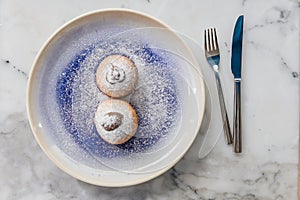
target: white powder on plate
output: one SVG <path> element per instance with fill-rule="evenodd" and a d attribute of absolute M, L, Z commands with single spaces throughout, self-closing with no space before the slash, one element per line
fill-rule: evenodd
<path fill-rule="evenodd" d="M 168 65 L 164 63 L 146 48 L 138 42 L 122 40 L 112 44 L 111 41 L 103 42 L 95 46 L 80 63 L 80 67 L 72 77 L 72 90 L 71 97 L 72 101 L 71 108 L 66 112 L 71 117 L 64 120 L 71 120 L 72 124 L 68 127 L 69 131 L 75 131 L 75 140 L 93 155 L 101 159 L 105 157 L 109 158 L 116 157 L 123 155 L 131 156 L 133 152 L 149 152 L 157 151 L 166 146 L 171 142 L 175 135 L 176 122 L 180 114 L 178 97 L 176 95 L 176 86 L 172 76 L 174 65 L 169 61 Z M 116 55 L 114 54 L 126 55 L 134 62 L 138 69 L 139 75 L 138 81 L 133 92 L 126 98 L 136 111 L 139 119 L 139 124 L 138 129 L 133 139 L 121 145 L 110 145 L 101 140 L 95 128 L 93 121 L 97 107 L 100 103 L 110 98 L 101 92 L 97 86 L 96 81 L 96 70 L 100 62 L 109 55 Z M 164 56 L 162 51 L 161 56 Z"/>

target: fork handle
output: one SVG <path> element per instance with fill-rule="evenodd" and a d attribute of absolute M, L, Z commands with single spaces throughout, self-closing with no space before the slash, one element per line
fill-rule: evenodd
<path fill-rule="evenodd" d="M 232 137 L 230 129 L 230 126 L 228 118 L 227 109 L 226 109 L 224 97 L 221 85 L 221 81 L 220 78 L 219 73 L 215 71 L 215 75 L 217 86 L 219 100 L 221 111 L 222 118 L 223 124 L 224 134 L 226 143 L 228 144 L 232 144 Z"/>
<path fill-rule="evenodd" d="M 241 123 L 241 81 L 239 80 L 235 80 L 234 89 L 234 117 L 233 124 L 234 122 L 233 131 L 233 149 L 235 153 L 241 153 L 242 151 L 242 142 Z"/>

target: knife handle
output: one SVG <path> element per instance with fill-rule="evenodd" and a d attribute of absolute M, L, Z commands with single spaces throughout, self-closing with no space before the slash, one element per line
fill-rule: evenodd
<path fill-rule="evenodd" d="M 217 84 L 218 94 L 221 111 L 222 119 L 223 123 L 224 133 L 225 139 L 227 144 L 232 144 L 232 137 L 230 129 L 230 125 L 229 123 L 227 111 L 226 109 L 224 97 L 221 85 L 220 77 L 218 72 L 215 72 L 215 75 Z"/>
<path fill-rule="evenodd" d="M 241 153 L 242 151 L 242 142 L 241 123 L 241 81 L 240 79 L 236 79 L 235 81 L 234 90 L 234 108 L 233 133 L 233 144 L 234 152 L 237 153 Z"/>

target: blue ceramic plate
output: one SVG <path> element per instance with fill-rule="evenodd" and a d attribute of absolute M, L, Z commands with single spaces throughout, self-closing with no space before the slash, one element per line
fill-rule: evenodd
<path fill-rule="evenodd" d="M 162 23 L 146 15 L 132 11 L 122 9 L 120 10 L 102 10 L 86 14 L 75 19 L 58 30 L 46 43 L 39 53 L 33 66 L 28 87 L 28 110 L 31 126 L 37 140 L 44 151 L 55 164 L 68 173 L 77 178 L 93 184 L 107 186 L 120 186 L 136 184 L 150 179 L 162 173 L 171 167 L 180 159 L 190 146 L 194 139 L 200 126 L 204 110 L 204 85 L 192 54 L 183 42 L 172 30 Z M 132 60 L 138 68 L 138 82 L 134 91 L 123 99 L 131 104 L 136 111 L 139 119 L 137 132 L 133 138 L 121 145 L 113 145 L 106 142 L 97 133 L 93 120 L 97 106 L 103 101 L 110 98 L 98 89 L 95 79 L 95 72 L 100 62 L 106 57 L 115 54 L 124 55 Z"/>

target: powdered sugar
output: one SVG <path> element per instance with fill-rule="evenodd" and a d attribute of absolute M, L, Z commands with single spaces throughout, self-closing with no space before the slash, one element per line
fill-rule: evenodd
<path fill-rule="evenodd" d="M 101 91 L 110 96 L 115 97 L 121 97 L 130 94 L 133 90 L 136 84 L 138 77 L 138 71 L 135 65 L 131 60 L 124 56 L 120 55 L 110 55 L 103 60 L 100 64 L 97 70 L 96 79 L 97 84 Z"/>
<path fill-rule="evenodd" d="M 133 136 L 136 131 L 137 125 L 137 117 L 130 105 L 124 101 L 113 99 L 101 103 L 98 107 L 95 116 L 94 121 L 99 134 L 101 135 L 103 139 L 113 144 L 119 144 L 125 142 Z M 115 126 L 114 128 L 106 129 L 105 126 L 111 126 L 111 125 Z"/>
<path fill-rule="evenodd" d="M 157 51 L 156 53 L 150 48 L 138 41 L 128 40 L 121 40 L 119 41 L 103 41 L 91 47 L 75 58 L 62 73 L 57 84 L 57 97 L 60 108 L 60 112 L 66 128 L 76 143 L 93 155 L 98 158 L 109 158 L 121 156 L 129 156 L 133 153 L 156 151 L 165 146 L 175 137 L 173 130 L 176 128 L 176 123 L 180 114 L 178 97 L 176 83 L 173 77 L 176 65 L 172 63 L 172 60 L 168 60 L 165 54 L 163 58 L 159 54 L 163 55 L 165 51 Z M 139 75 L 138 81 L 134 90 L 131 95 L 125 98 L 136 111 L 139 120 L 138 129 L 134 137 L 122 145 L 113 145 L 106 142 L 98 135 L 93 120 L 98 105 L 109 98 L 98 89 L 95 76 L 96 70 L 100 62 L 109 55 L 114 55 L 116 54 L 123 55 L 130 58 L 134 62 L 138 69 Z"/>

